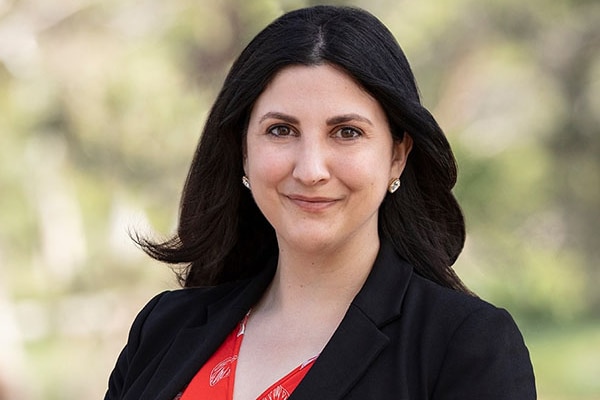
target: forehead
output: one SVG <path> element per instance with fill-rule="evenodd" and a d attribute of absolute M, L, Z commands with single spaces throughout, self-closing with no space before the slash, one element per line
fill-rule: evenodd
<path fill-rule="evenodd" d="M 378 102 L 350 75 L 340 68 L 327 64 L 313 66 L 295 65 L 283 68 L 276 74 L 256 101 L 252 110 L 253 115 L 274 107 L 283 112 L 287 111 L 286 108 L 313 109 L 317 108 L 322 111 L 339 112 L 346 108 L 358 108 L 364 111 L 378 114 L 383 112 Z"/>

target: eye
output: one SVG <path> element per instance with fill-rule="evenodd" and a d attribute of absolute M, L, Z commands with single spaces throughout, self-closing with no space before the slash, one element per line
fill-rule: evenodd
<path fill-rule="evenodd" d="M 362 132 L 359 130 L 355 128 L 351 127 L 343 127 L 335 131 L 333 136 L 337 138 L 344 139 L 354 139 L 358 138 L 362 136 Z"/>
<path fill-rule="evenodd" d="M 268 128 L 267 133 L 274 136 L 279 137 L 284 137 L 291 136 L 294 134 L 293 133 L 292 129 L 288 126 L 284 125 L 276 125 Z"/>

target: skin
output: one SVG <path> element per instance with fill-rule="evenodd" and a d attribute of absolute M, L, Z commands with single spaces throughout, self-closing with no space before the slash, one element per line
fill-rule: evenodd
<path fill-rule="evenodd" d="M 247 131 L 244 170 L 249 179 L 255 202 L 276 231 L 280 253 L 277 272 L 265 295 L 253 309 L 246 330 L 236 369 L 234 399 L 254 399 L 271 384 L 307 359 L 320 352 L 338 325 L 352 300 L 366 279 L 379 249 L 377 220 L 379 207 L 387 191 L 390 181 L 401 176 L 413 140 L 406 134 L 401 143 L 393 140 L 385 113 L 377 101 L 342 70 L 324 63 L 318 66 L 289 66 L 280 71 L 257 100 L 252 110 Z"/>

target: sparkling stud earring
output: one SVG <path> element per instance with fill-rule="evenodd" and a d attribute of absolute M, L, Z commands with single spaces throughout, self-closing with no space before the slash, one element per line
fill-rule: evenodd
<path fill-rule="evenodd" d="M 396 178 L 392 180 L 389 185 L 388 188 L 389 193 L 394 193 L 401 185 L 400 179 L 398 178 Z"/>
<path fill-rule="evenodd" d="M 248 178 L 244 175 L 242 178 L 242 183 L 247 189 L 251 189 L 250 182 Z"/>

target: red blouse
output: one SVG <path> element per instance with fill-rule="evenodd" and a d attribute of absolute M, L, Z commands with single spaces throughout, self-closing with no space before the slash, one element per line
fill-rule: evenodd
<path fill-rule="evenodd" d="M 198 372 L 181 395 L 180 400 L 196 400 L 200 399 L 223 400 L 231 400 L 233 396 L 235 369 L 249 314 L 249 312 L 237 328 L 231 332 L 223 343 Z M 293 370 L 269 387 L 256 400 L 274 400 L 287 399 L 303 378 L 313 364 L 317 357 L 316 355 Z"/>

